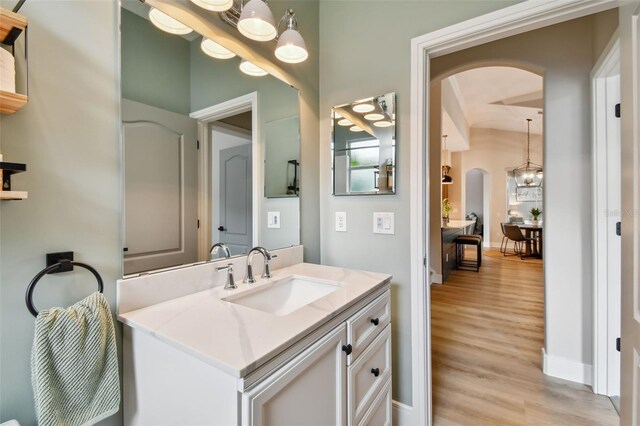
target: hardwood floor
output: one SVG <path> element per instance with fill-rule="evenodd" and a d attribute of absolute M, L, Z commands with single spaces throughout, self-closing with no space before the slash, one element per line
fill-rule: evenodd
<path fill-rule="evenodd" d="M 590 387 L 542 375 L 541 352 L 544 336 L 544 302 L 542 265 L 541 261 L 532 259 L 521 261 L 515 258 L 504 259 L 496 250 L 485 254 L 480 272 L 454 270 L 445 284 L 431 286 L 432 334 L 433 415 L 435 425 L 618 425 L 619 418 L 608 398 L 593 394 Z"/>

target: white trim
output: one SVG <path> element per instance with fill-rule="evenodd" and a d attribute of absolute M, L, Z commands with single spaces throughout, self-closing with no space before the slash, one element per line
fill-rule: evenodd
<path fill-rule="evenodd" d="M 551 0 L 547 1 L 527 1 L 414 38 L 411 42 L 411 76 L 410 189 L 410 225 L 411 233 L 410 250 L 412 342 L 412 408 L 414 424 L 432 424 L 431 391 L 430 296 L 425 281 L 425 259 L 429 259 L 428 230 L 429 205 L 425 190 L 429 183 L 428 150 L 425 150 L 429 136 L 428 132 L 429 126 L 428 107 L 429 103 L 430 59 L 439 56 L 471 47 L 619 6 L 616 0 Z"/>
<path fill-rule="evenodd" d="M 252 148 L 252 182 L 253 188 L 252 201 L 253 209 L 252 216 L 253 236 L 252 246 L 258 246 L 260 226 L 261 205 L 264 189 L 260 183 L 263 170 L 263 166 L 261 161 L 262 143 L 260 139 L 258 100 L 258 92 L 251 93 L 205 108 L 191 113 L 190 117 L 198 120 L 198 136 L 200 143 L 200 147 L 198 159 L 198 215 L 201 220 L 201 224 L 198 234 L 198 259 L 207 259 L 210 246 L 211 224 L 209 219 L 211 215 L 210 206 L 208 202 L 210 187 L 206 166 L 209 160 L 211 142 L 209 124 L 215 121 L 244 112 L 252 111 L 252 128 L 251 132 Z"/>
<path fill-rule="evenodd" d="M 542 353 L 543 373 L 550 376 L 582 384 L 591 385 L 592 381 L 592 366 L 587 364 L 578 363 L 561 357 L 553 356 L 547 354 L 544 348 L 541 349 Z"/>
<path fill-rule="evenodd" d="M 406 405 L 392 399 L 392 425 L 411 425 L 413 417 L 412 408 Z"/>
<path fill-rule="evenodd" d="M 607 127 L 608 117 L 606 97 L 608 77 L 619 73 L 620 57 L 619 35 L 616 31 L 602 54 L 598 60 L 591 74 L 592 82 L 591 104 L 592 110 L 592 169 L 594 170 L 592 183 L 593 201 L 592 209 L 595 213 L 593 219 L 593 292 L 594 296 L 593 305 L 593 389 L 595 393 L 608 395 L 608 358 L 609 344 L 615 336 L 609 336 L 608 305 L 608 247 L 609 221 L 607 216 L 599 213 L 609 210 L 607 201 L 608 185 L 608 172 L 607 149 L 608 131 Z"/>
<path fill-rule="evenodd" d="M 429 284 L 443 284 L 443 278 L 442 274 L 435 274 L 435 273 L 431 275 L 431 283 Z"/>

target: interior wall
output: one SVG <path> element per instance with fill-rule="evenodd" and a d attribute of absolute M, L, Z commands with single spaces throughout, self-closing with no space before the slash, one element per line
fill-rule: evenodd
<path fill-rule="evenodd" d="M 19 12 L 29 18 L 29 104 L 13 115 L 1 115 L 0 145 L 5 161 L 27 163 L 27 172 L 14 177 L 14 188 L 29 191 L 29 199 L 22 201 L 1 201 L 0 282 L 0 423 L 16 418 L 24 425 L 36 424 L 30 373 L 30 354 L 33 337 L 34 319 L 25 306 L 24 297 L 28 283 L 45 265 L 45 253 L 72 250 L 76 259 L 94 266 L 104 279 L 104 293 L 113 311 L 115 307 L 115 280 L 121 276 L 120 207 L 119 89 L 118 17 L 117 2 L 64 0 L 55 2 L 27 1 Z M 93 292 L 97 286 L 94 278 L 85 270 L 43 277 L 34 291 L 34 302 L 39 309 L 71 305 Z M 103 424 L 121 425 L 121 413 L 104 420 Z M 2 7 L 12 9 L 16 1 L 2 1 Z M 18 55 L 17 70 L 24 70 L 22 56 Z M 15 52 L 22 52 L 23 36 Z"/>
<path fill-rule="evenodd" d="M 474 212 L 478 218 L 480 223 L 484 222 L 484 218 L 483 214 L 484 208 L 484 173 L 478 169 L 471 169 L 465 172 L 464 196 L 465 200 L 463 213 L 465 217 L 469 213 Z"/>
<path fill-rule="evenodd" d="M 484 243 L 490 243 L 492 247 L 499 247 L 502 239 L 502 234 L 500 223 L 506 221 L 507 205 L 507 189 L 506 185 L 507 171 L 521 165 L 526 159 L 526 133 L 489 129 L 471 128 L 471 149 L 462 153 L 462 162 L 461 166 L 464 173 L 475 168 L 486 170 L 489 174 L 491 195 L 489 202 L 491 214 L 488 219 L 491 230 L 490 234 L 484 233 Z M 546 171 L 546 167 L 543 161 L 543 143 L 540 135 L 531 135 L 531 147 L 530 151 L 531 161 L 538 164 L 542 164 Z M 524 219 L 530 219 L 530 214 L 526 212 L 521 212 Z M 466 193 L 469 194 L 469 188 L 466 188 Z"/>
<path fill-rule="evenodd" d="M 575 371 L 589 371 L 592 360 L 592 311 L 591 272 L 592 250 L 590 116 L 590 72 L 594 63 L 593 51 L 596 38 L 601 37 L 604 32 L 594 33 L 593 15 L 439 57 L 431 61 L 431 76 L 436 79 L 480 63 L 513 61 L 532 71 L 544 69 L 544 131 L 545 149 L 544 154 L 545 186 L 544 190 L 545 212 L 545 348 L 548 359 L 553 359 L 563 366 L 570 365 Z M 574 249 L 566 250 L 568 241 Z M 603 14 L 616 14 L 615 10 Z M 610 35 L 616 28 L 609 28 Z"/>
<path fill-rule="evenodd" d="M 518 2 L 512 1 L 430 1 L 420 2 L 403 0 L 390 2 L 344 0 L 340 1 L 321 1 L 320 6 L 320 94 L 320 155 L 320 187 L 322 250 L 322 263 L 326 264 L 388 273 L 392 274 L 393 398 L 408 405 L 412 405 L 410 293 L 410 253 L 409 204 L 410 62 L 410 41 L 414 37 Z M 389 92 L 397 92 L 397 166 L 396 170 L 397 194 L 380 196 L 333 196 L 331 182 L 331 107 L 364 98 Z M 395 212 L 395 235 L 372 234 L 372 213 Z M 346 233 L 335 232 L 335 212 L 346 212 L 348 228 Z M 402 12 L 402 19 L 390 19 L 398 14 Z"/>

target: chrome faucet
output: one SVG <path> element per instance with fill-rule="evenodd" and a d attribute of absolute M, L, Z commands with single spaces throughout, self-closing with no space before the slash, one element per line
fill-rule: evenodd
<path fill-rule="evenodd" d="M 238 288 L 236 287 L 233 272 L 233 265 L 234 264 L 230 263 L 226 266 L 216 267 L 216 271 L 227 270 L 227 277 L 225 285 L 224 290 L 230 290 Z"/>
<path fill-rule="evenodd" d="M 216 243 L 211 247 L 210 252 L 211 255 L 215 256 L 219 248 L 223 251 L 225 258 L 230 258 L 231 256 L 230 251 L 228 247 L 225 243 Z"/>
<path fill-rule="evenodd" d="M 243 281 L 245 283 L 255 283 L 256 281 L 253 275 L 252 262 L 253 254 L 257 252 L 263 255 L 264 261 L 264 267 L 260 278 L 271 278 L 269 266 L 269 261 L 273 258 L 277 257 L 277 255 L 272 255 L 264 248 L 259 246 L 251 249 L 247 256 L 247 272 L 245 277 Z"/>

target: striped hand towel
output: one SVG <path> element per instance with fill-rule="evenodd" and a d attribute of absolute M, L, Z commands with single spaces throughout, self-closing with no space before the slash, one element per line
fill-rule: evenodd
<path fill-rule="evenodd" d="M 32 378 L 37 419 L 40 426 L 59 425 L 91 425 L 117 412 L 120 404 L 120 394 L 117 352 L 114 328 L 111 312 L 105 297 L 101 293 L 97 292 L 67 309 L 55 308 L 41 311 L 36 318 L 31 360 Z"/>

